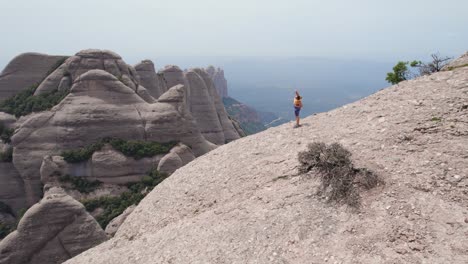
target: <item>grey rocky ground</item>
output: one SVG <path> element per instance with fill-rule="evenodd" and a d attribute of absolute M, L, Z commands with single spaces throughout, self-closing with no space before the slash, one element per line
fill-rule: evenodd
<path fill-rule="evenodd" d="M 199 158 L 179 170 L 152 191 L 137 207 L 120 228 L 114 238 L 66 262 L 71 264 L 80 263 L 406 263 L 467 263 L 468 252 L 468 68 L 464 67 L 407 81 L 383 90 L 359 101 L 328 112 L 305 118 L 302 127 L 293 130 L 291 123 L 244 138 L 218 148 Z M 308 143 L 318 141 L 328 143 L 339 142 L 353 153 L 352 158 L 357 167 L 365 167 L 373 170 L 385 180 L 385 186 L 362 193 L 362 207 L 358 213 L 344 206 L 326 204 L 315 195 L 319 181 L 314 173 L 299 175 L 297 155 Z"/>

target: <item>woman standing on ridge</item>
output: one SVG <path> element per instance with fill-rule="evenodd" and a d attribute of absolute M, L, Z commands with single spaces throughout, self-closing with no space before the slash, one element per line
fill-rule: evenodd
<path fill-rule="evenodd" d="M 302 98 L 299 94 L 297 90 L 295 92 L 296 96 L 294 98 L 294 111 L 296 120 L 296 124 L 295 124 L 294 128 L 300 127 L 300 116 L 299 118 L 300 111 L 303 105 L 302 104 Z"/>

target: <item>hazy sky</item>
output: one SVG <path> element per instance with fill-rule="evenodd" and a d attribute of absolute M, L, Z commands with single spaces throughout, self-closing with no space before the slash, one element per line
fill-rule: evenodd
<path fill-rule="evenodd" d="M 78 1 L 52 0 L 0 0 L 0 66 L 19 53 L 29 51 L 57 54 L 73 54 L 84 48 L 100 48 L 114 50 L 125 58 L 140 58 L 164 56 L 279 56 L 364 57 L 378 60 L 420 56 L 437 51 L 449 55 L 458 55 L 468 49 L 468 0 L 326 0 L 234 0 L 230 1 L 214 0 L 82 0 Z"/>

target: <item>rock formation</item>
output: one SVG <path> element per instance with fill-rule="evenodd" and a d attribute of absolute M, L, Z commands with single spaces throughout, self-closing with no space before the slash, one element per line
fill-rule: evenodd
<path fill-rule="evenodd" d="M 48 96 L 61 95 L 47 110 L 31 109 L 36 112 L 14 112 L 19 118 L 0 111 L 0 123 L 13 135 L 0 142 L 0 152 L 13 154 L 0 162 L 0 200 L 17 212 L 36 203 L 43 194 L 43 185 L 49 188 L 63 187 L 59 194 L 55 191 L 49 191 L 41 202 L 30 208 L 19 229 L 2 242 L 0 263 L 39 263 L 49 259 L 54 263 L 60 262 L 89 247 L 86 241 L 81 248 L 66 239 L 68 233 L 62 234 L 60 230 L 70 224 L 79 229 L 82 222 L 88 223 L 88 216 L 80 217 L 80 222 L 71 224 L 70 215 L 82 215 L 73 199 L 92 199 L 106 195 L 117 196 L 130 189 L 126 184 L 139 182 L 151 171 L 157 168 L 160 172 L 170 174 L 200 156 L 221 145 L 239 138 L 239 133 L 226 113 L 212 79 L 205 70 L 196 68 L 184 72 L 176 66 L 168 66 L 157 73 L 153 63 L 147 59 L 133 67 L 125 63 L 119 55 L 111 51 L 90 49 L 81 51 L 70 57 L 28 54 L 17 57 L 9 65 L 0 78 L 0 90 L 12 95 L 34 84 L 30 95 L 45 101 Z M 85 159 L 74 162 L 67 161 L 62 155 L 64 151 L 85 149 L 102 141 L 106 138 L 115 138 L 121 140 L 159 143 L 178 142 L 169 152 L 142 158 L 134 158 L 125 155 L 107 143 L 92 152 Z M 90 192 L 75 190 L 72 183 L 63 180 L 78 178 L 83 182 L 99 181 L 99 187 Z M 57 223 L 49 219 L 52 233 L 43 235 L 48 212 L 52 215 L 58 213 Z M 89 228 L 83 231 L 78 239 L 90 237 Z M 5 86 L 17 81 L 18 85 L 11 89 Z M 27 243 L 28 235 L 38 235 Z M 116 222 L 122 222 L 126 215 L 122 215 Z M 38 55 L 42 63 L 33 62 Z M 20 69 L 28 61 L 31 65 Z M 15 107 L 8 100 L 8 107 Z M 57 212 L 50 206 L 57 206 Z M 4 111 L 12 111 L 3 106 Z"/>
<path fill-rule="evenodd" d="M 14 58 L 5 68 L 0 74 L 0 102 L 21 91 L 27 89 L 43 80 L 54 68 L 60 66 L 56 64 L 62 63 L 66 56 L 52 56 L 44 54 L 34 53 L 23 53 Z"/>
<path fill-rule="evenodd" d="M 190 69 L 184 72 L 176 66 L 166 66 L 161 72 L 169 87 L 172 85 L 183 84 L 187 87 L 187 95 L 186 104 L 197 123 L 203 136 L 209 141 L 215 144 L 220 145 L 238 139 L 239 135 L 230 121 L 219 97 L 212 81 L 208 74 L 205 70 L 198 68 Z"/>
<path fill-rule="evenodd" d="M 137 79 L 138 79 L 135 69 L 131 66 L 126 64 L 119 55 L 111 51 L 105 50 L 100 50 L 91 49 L 78 52 L 77 54 L 69 58 L 59 67 L 46 78 L 41 83 L 35 92 L 35 95 L 51 92 L 60 89 L 70 89 L 72 84 L 83 74 L 91 70 L 103 70 L 113 75 L 125 85 L 136 91 L 139 84 Z"/>
<path fill-rule="evenodd" d="M 224 71 L 220 67 L 216 68 L 213 66 L 209 66 L 206 70 L 213 81 L 214 84 L 217 90 L 220 97 L 223 98 L 228 97 L 228 94 L 227 81 L 224 75 Z"/>
<path fill-rule="evenodd" d="M 87 213 L 83 205 L 66 194 L 60 188 L 51 188 L 45 195 L 43 199 L 28 210 L 19 223 L 16 231 L 10 234 L 0 242 L 0 263 L 4 264 L 47 263 L 60 263 L 106 240 L 108 237 L 91 215 Z"/>
<path fill-rule="evenodd" d="M 133 211 L 136 207 L 137 206 L 133 205 L 129 207 L 122 213 L 122 214 L 112 220 L 107 226 L 105 230 L 106 234 L 111 237 L 112 236 L 114 236 L 118 229 L 126 219 Z"/>
<path fill-rule="evenodd" d="M 144 60 L 135 66 L 135 69 L 139 76 L 141 85 L 147 89 L 151 96 L 157 99 L 165 92 L 166 92 L 168 88 L 162 74 L 157 74 L 154 66 L 153 62 L 149 60 Z M 168 86 L 171 87 L 173 86 Z"/>
<path fill-rule="evenodd" d="M 183 106 L 184 102 L 184 86 L 175 86 L 166 93 L 175 93 L 179 96 L 172 101 L 167 103 L 163 98 L 158 103 L 148 104 L 132 89 L 124 84 L 113 75 L 103 70 L 91 70 L 79 76 L 75 81 L 68 96 L 58 105 L 51 110 L 31 115 L 18 129 L 12 139 L 12 143 L 14 147 L 13 162 L 22 177 L 25 184 L 27 197 L 30 202 L 34 202 L 40 194 L 40 187 L 41 183 L 38 173 L 45 156 L 59 155 L 63 150 L 74 149 L 98 142 L 101 138 L 112 137 L 130 140 L 139 140 L 163 142 L 172 141 L 179 141 L 191 146 L 197 156 L 205 153 L 215 147 L 205 140 L 199 131 L 197 125 Z M 116 174 L 126 174 L 117 170 Z"/>
<path fill-rule="evenodd" d="M 390 87 L 361 100 L 326 113 L 322 113 L 304 119 L 302 128 L 293 129 L 291 123 L 240 139 L 210 152 L 178 170 L 149 194 L 125 221 L 112 239 L 66 262 L 70 264 L 93 263 L 383 263 L 465 263 L 467 258 L 468 230 L 468 169 L 466 165 L 468 140 L 468 66 L 451 71 L 436 73 Z M 299 174 L 297 156 L 309 143 L 318 141 L 329 143 L 338 142 L 351 151 L 355 166 L 370 168 L 384 179 L 385 185 L 377 189 L 362 193 L 362 205 L 358 214 L 345 206 L 325 204 L 316 194 L 319 183 L 314 172 L 303 175 Z"/>

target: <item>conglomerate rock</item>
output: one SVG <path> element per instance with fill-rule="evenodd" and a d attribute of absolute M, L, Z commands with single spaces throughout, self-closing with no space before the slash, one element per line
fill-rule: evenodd
<path fill-rule="evenodd" d="M 161 101 L 156 103 L 150 104 L 145 101 L 131 88 L 127 86 L 113 75 L 103 70 L 90 70 L 83 74 L 75 80 L 68 96 L 60 103 L 49 111 L 29 115 L 28 119 L 18 128 L 12 139 L 12 144 L 14 148 L 13 157 L 13 163 L 23 179 L 28 200 L 31 204 L 38 200 L 41 192 L 41 184 L 39 172 L 44 157 L 58 155 L 64 150 L 80 148 L 97 142 L 106 137 L 111 137 L 129 140 L 141 140 L 163 142 L 178 141 L 191 146 L 195 155 L 199 156 L 213 149 L 214 145 L 205 140 L 200 133 L 196 123 L 184 106 L 184 86 L 174 86 L 166 93 L 179 95 L 170 102 Z"/>
<path fill-rule="evenodd" d="M 26 264 L 61 263 L 70 258 L 77 255 L 82 252 L 107 240 L 106 234 L 91 215 L 86 211 L 83 205 L 66 194 L 59 188 L 52 188 L 46 192 L 44 197 L 41 201 L 30 208 L 25 214 L 19 223 L 16 231 L 10 234 L 0 242 L 0 264 Z"/>
<path fill-rule="evenodd" d="M 66 58 L 65 56 L 54 56 L 37 53 L 23 53 L 12 59 L 0 74 L 0 102 L 18 93 L 19 92 L 29 88 L 34 85 L 39 84 L 55 66 Z"/>

